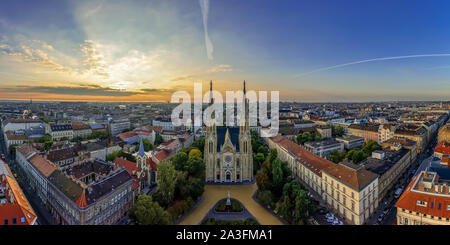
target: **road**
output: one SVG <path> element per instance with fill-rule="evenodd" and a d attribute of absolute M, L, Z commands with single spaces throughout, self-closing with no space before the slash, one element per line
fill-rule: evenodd
<path fill-rule="evenodd" d="M 205 185 L 205 190 L 203 194 L 203 201 L 178 224 L 183 225 L 198 225 L 218 201 L 227 197 L 227 191 L 230 191 L 230 196 L 240 201 L 258 222 L 262 225 L 283 225 L 283 223 L 276 217 L 255 201 L 252 197 L 257 188 L 256 184 L 250 184 L 246 185 Z"/>
<path fill-rule="evenodd" d="M 407 169 L 395 184 L 393 189 L 394 191 L 400 187 L 405 187 L 409 182 L 412 178 L 422 171 L 426 169 L 429 165 L 433 156 L 433 151 L 437 143 L 437 136 L 436 134 L 423 153 L 419 154 L 414 162 L 409 169 Z M 380 225 L 394 225 L 396 222 L 396 211 L 395 204 L 399 198 L 395 198 L 393 192 L 392 192 L 382 200 L 379 205 L 377 209 L 367 222 L 367 224 L 372 225 L 376 224 Z M 386 213 L 380 223 L 377 219 L 384 210 L 387 210 L 387 215 Z"/>

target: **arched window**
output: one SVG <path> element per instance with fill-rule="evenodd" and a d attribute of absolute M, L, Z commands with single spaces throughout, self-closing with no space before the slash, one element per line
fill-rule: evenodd
<path fill-rule="evenodd" d="M 236 168 L 239 168 L 240 166 L 239 159 L 236 159 Z"/>
<path fill-rule="evenodd" d="M 209 152 L 212 153 L 213 151 L 213 143 L 214 142 L 210 141 L 209 146 Z"/>
<path fill-rule="evenodd" d="M 220 169 L 220 159 L 217 159 L 217 169 Z"/>

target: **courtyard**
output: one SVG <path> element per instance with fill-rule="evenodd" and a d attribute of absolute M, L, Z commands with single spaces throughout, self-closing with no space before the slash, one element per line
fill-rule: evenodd
<path fill-rule="evenodd" d="M 227 197 L 227 192 L 230 191 L 230 197 L 239 200 L 261 225 L 283 225 L 283 223 L 253 199 L 252 197 L 257 188 L 256 184 L 248 184 L 246 185 L 205 185 L 205 189 L 203 195 L 203 201 L 178 224 L 183 225 L 198 225 L 219 200 Z"/>

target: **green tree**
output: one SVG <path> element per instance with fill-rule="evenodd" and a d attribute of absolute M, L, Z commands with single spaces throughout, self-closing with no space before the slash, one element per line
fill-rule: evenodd
<path fill-rule="evenodd" d="M 255 177 L 258 188 L 258 189 L 263 190 L 271 190 L 272 186 L 272 181 L 271 179 L 269 167 L 270 163 L 269 161 L 265 161 L 262 166 L 260 170 L 258 170 L 256 175 Z"/>
<path fill-rule="evenodd" d="M 341 126 L 334 126 L 336 127 L 332 127 L 332 135 L 336 137 L 336 136 L 343 137 L 341 136 L 345 135 L 345 129 Z"/>
<path fill-rule="evenodd" d="M 195 157 L 193 158 L 189 158 L 186 164 L 186 170 L 189 174 L 189 175 L 197 178 L 204 179 L 205 177 L 205 165 L 203 160 L 199 157 Z"/>
<path fill-rule="evenodd" d="M 44 142 L 52 141 L 52 137 L 48 135 L 45 135 L 37 139 L 37 142 L 40 143 L 46 143 Z"/>
<path fill-rule="evenodd" d="M 152 142 L 148 139 L 149 138 L 141 137 L 139 141 L 139 145 L 141 141 L 142 141 L 144 149 L 145 152 L 146 150 L 146 152 L 154 149 L 154 146 L 150 143 Z"/>
<path fill-rule="evenodd" d="M 205 137 L 203 136 L 199 138 L 193 142 L 192 146 L 197 148 L 198 149 L 203 153 L 205 146 Z"/>
<path fill-rule="evenodd" d="M 259 192 L 257 197 L 260 202 L 265 206 L 272 206 L 273 200 L 273 196 L 270 190 L 264 190 Z"/>
<path fill-rule="evenodd" d="M 129 214 L 130 218 L 139 224 L 144 225 L 165 225 L 169 224 L 169 216 L 158 203 L 153 201 L 151 196 L 143 195 L 139 195 L 135 206 L 131 209 Z"/>
<path fill-rule="evenodd" d="M 260 145 L 257 149 L 257 153 L 261 153 L 265 156 L 268 154 L 269 150 L 267 146 L 265 145 Z"/>
<path fill-rule="evenodd" d="M 16 152 L 16 147 L 17 149 L 18 144 L 13 144 L 9 146 L 9 151 L 11 155 L 15 156 Z"/>
<path fill-rule="evenodd" d="M 156 135 L 155 140 L 155 145 L 160 145 L 163 141 L 163 140 L 162 136 L 158 135 Z"/>
<path fill-rule="evenodd" d="M 188 160 L 188 155 L 184 152 L 181 151 L 172 157 L 171 158 L 170 160 L 173 164 L 176 170 L 180 171 L 184 171 L 185 169 L 186 164 Z"/>
<path fill-rule="evenodd" d="M 44 142 L 44 150 L 48 151 L 49 150 L 50 150 L 53 144 L 53 141 L 48 141 Z"/>
<path fill-rule="evenodd" d="M 265 157 L 263 153 L 258 153 L 253 157 L 253 161 L 254 167 L 253 165 L 254 171 L 255 172 L 261 168 L 261 166 L 265 159 Z"/>
<path fill-rule="evenodd" d="M 276 203 L 275 210 L 276 213 L 289 222 L 291 222 L 292 218 L 292 212 L 293 206 L 291 201 L 288 195 L 285 195 Z"/>
<path fill-rule="evenodd" d="M 165 206 L 171 204 L 173 200 L 174 196 L 175 187 L 176 181 L 176 174 L 175 169 L 172 164 L 168 161 L 162 161 L 158 166 L 158 176 L 157 181 L 158 187 L 158 191 L 160 195 L 162 203 L 159 203 L 163 206 Z"/>

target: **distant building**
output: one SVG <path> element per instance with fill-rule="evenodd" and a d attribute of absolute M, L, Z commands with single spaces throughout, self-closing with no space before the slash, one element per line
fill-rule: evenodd
<path fill-rule="evenodd" d="M 394 134 L 397 127 L 397 125 L 387 124 L 382 124 L 379 126 L 378 133 L 378 137 L 379 137 L 378 141 L 380 144 L 394 137 Z"/>
<path fill-rule="evenodd" d="M 351 124 L 348 128 L 348 134 L 364 138 L 366 142 L 370 140 L 374 141 L 379 142 L 379 138 L 378 133 L 379 125 L 375 124 Z"/>
<path fill-rule="evenodd" d="M 440 128 L 439 130 L 438 137 L 438 142 L 445 142 L 443 141 L 450 143 L 450 122 Z"/>
<path fill-rule="evenodd" d="M 153 120 L 152 125 L 156 127 L 161 127 L 164 129 L 162 130 L 167 130 L 174 131 L 175 129 L 174 125 L 173 124 L 170 119 L 159 119 L 157 120 Z"/>
<path fill-rule="evenodd" d="M 92 130 L 90 126 L 90 125 L 80 122 L 72 122 L 71 125 L 72 125 L 73 133 L 73 137 L 75 138 L 77 137 L 86 138 L 92 134 Z"/>
<path fill-rule="evenodd" d="M 71 124 L 51 124 L 50 127 L 50 134 L 53 140 L 55 141 L 59 141 L 63 139 L 69 139 L 67 140 L 73 139 L 74 135 L 74 132 Z"/>
<path fill-rule="evenodd" d="M 427 143 L 427 131 L 423 126 L 417 125 L 407 124 L 403 124 L 398 127 L 395 131 L 394 136 L 398 138 L 406 138 L 411 140 L 416 141 L 418 148 L 419 152 L 423 152 L 425 150 Z"/>
<path fill-rule="evenodd" d="M 109 124 L 110 132 L 112 136 L 116 136 L 121 133 L 125 130 L 130 129 L 131 126 L 130 121 L 129 119 L 121 119 L 117 120 L 112 120 Z"/>
<path fill-rule="evenodd" d="M 344 151 L 344 143 L 338 141 L 334 139 L 326 139 L 328 140 L 324 140 L 315 142 L 306 142 L 304 145 L 305 148 L 311 152 L 321 157 L 326 158 L 331 152 L 336 150 L 340 153 Z"/>
<path fill-rule="evenodd" d="M 347 136 L 345 136 L 336 138 L 337 141 L 344 143 L 344 148 L 348 150 L 351 149 L 361 147 L 364 143 L 365 139 L 364 138 L 351 135 Z"/>

